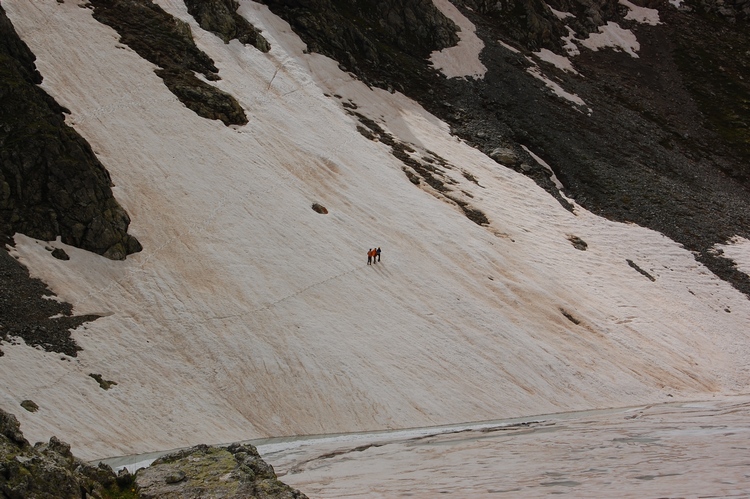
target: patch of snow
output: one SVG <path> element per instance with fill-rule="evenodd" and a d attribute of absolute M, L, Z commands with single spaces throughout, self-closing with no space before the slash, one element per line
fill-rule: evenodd
<path fill-rule="evenodd" d="M 578 46 L 575 42 L 577 40 L 575 31 L 571 27 L 567 26 L 566 27 L 568 31 L 568 35 L 562 39 L 563 43 L 563 48 L 567 52 L 569 56 L 576 56 L 580 54 L 580 50 Z"/>
<path fill-rule="evenodd" d="M 620 4 L 628 7 L 629 11 L 625 18 L 627 20 L 633 20 L 637 22 L 652 25 L 656 25 L 660 24 L 659 11 L 654 9 L 638 6 L 627 0 L 619 0 Z"/>
<path fill-rule="evenodd" d="M 548 7 L 553 14 L 559 19 L 562 20 L 570 17 L 571 18 L 575 18 L 575 15 L 569 12 L 565 12 L 559 11 L 553 8 L 548 5 Z"/>
<path fill-rule="evenodd" d="M 669 0 L 669 3 L 678 9 L 682 7 L 683 3 L 683 0 Z"/>
<path fill-rule="evenodd" d="M 476 27 L 448 0 L 433 0 L 434 5 L 447 17 L 453 21 L 460 29 L 459 34 L 459 41 L 456 46 L 433 52 L 430 57 L 433 66 L 449 78 L 463 77 L 482 78 L 486 72 L 486 67 L 481 63 L 479 56 L 485 44 L 476 34 Z"/>
<path fill-rule="evenodd" d="M 59 302 L 60 303 L 64 303 L 64 300 L 57 296 L 53 295 L 43 295 L 42 298 L 46 300 Z"/>
<path fill-rule="evenodd" d="M 541 81 L 556 95 L 578 106 L 586 107 L 586 103 L 580 97 L 565 90 L 557 83 L 546 77 L 538 67 L 530 67 L 525 70 L 534 77 Z M 588 108 L 588 112 L 590 113 L 592 109 Z"/>
<path fill-rule="evenodd" d="M 719 245 L 715 245 L 713 249 L 722 251 L 724 256 L 734 261 L 738 269 L 745 274 L 750 276 L 750 240 L 744 238 L 739 236 L 734 236 L 727 244 Z"/>
<path fill-rule="evenodd" d="M 520 51 L 514 47 L 503 42 L 504 41 L 498 40 L 498 43 L 505 48 L 510 51 L 517 54 L 520 54 Z"/>
<path fill-rule="evenodd" d="M 524 145 L 521 147 L 539 164 L 545 168 L 551 173 L 550 177 L 553 182 L 558 190 L 562 191 L 564 187 L 557 177 L 550 165 L 541 158 L 535 154 Z"/>
<path fill-rule="evenodd" d="M 539 59 L 549 63 L 562 70 L 576 74 L 579 74 L 574 68 L 571 62 L 567 57 L 561 56 L 547 49 L 543 48 L 540 51 L 532 53 Z"/>
<path fill-rule="evenodd" d="M 599 27 L 599 33 L 591 34 L 587 39 L 580 41 L 584 46 L 592 50 L 596 51 L 602 48 L 610 47 L 624 51 L 633 57 L 638 58 L 637 52 L 640 48 L 640 45 L 632 31 L 621 28 L 617 23 L 609 21 L 606 25 Z"/>

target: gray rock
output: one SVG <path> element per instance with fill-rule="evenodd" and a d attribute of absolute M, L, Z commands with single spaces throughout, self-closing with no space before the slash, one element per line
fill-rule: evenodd
<path fill-rule="evenodd" d="M 91 0 L 95 19 L 115 29 L 121 35 L 121 42 L 127 45 L 142 57 L 160 67 L 155 72 L 182 103 L 201 117 L 220 120 L 226 125 L 245 125 L 248 120 L 241 106 L 234 97 L 197 78 L 194 73 L 200 73 L 211 82 L 220 79 L 214 61 L 194 43 L 190 26 L 183 21 L 172 16 L 150 0 Z M 111 253 L 116 256 L 127 250 L 127 245 L 113 247 Z M 218 0 L 214 0 L 212 5 L 228 7 Z M 205 12 L 212 12 L 209 6 Z"/>
<path fill-rule="evenodd" d="M 305 495 L 278 480 L 272 466 L 263 460 L 252 445 L 242 444 L 233 444 L 226 448 L 212 447 L 201 445 L 164 456 L 158 459 L 148 468 L 140 470 L 136 476 L 136 484 L 141 498 L 146 499 L 167 498 L 196 499 L 204 497 L 228 498 L 303 499 Z"/>
<path fill-rule="evenodd" d="M 509 148 L 504 148 L 500 147 L 502 148 L 497 148 L 490 152 L 489 156 L 494 160 L 502 164 L 509 166 L 515 166 L 520 163 L 520 159 L 516 152 Z"/>
<path fill-rule="evenodd" d="M 125 470 L 116 476 L 110 467 L 102 463 L 95 466 L 84 462 L 74 457 L 68 444 L 53 436 L 48 443 L 38 443 L 32 447 L 21 433 L 19 421 L 13 415 L 0 410 L 0 498 L 25 499 L 77 499 L 89 497 L 138 497 L 144 499 L 168 498 L 179 499 L 218 498 L 307 499 L 303 493 L 284 484 L 278 480 L 272 466 L 264 461 L 252 445 L 233 444 L 226 448 L 201 445 L 165 456 L 155 461 L 151 467 L 140 470 L 134 477 Z"/>
<path fill-rule="evenodd" d="M 23 408 L 30 412 L 35 412 L 39 410 L 39 406 L 34 402 L 31 400 L 26 399 L 28 400 L 23 400 L 20 404 Z"/>

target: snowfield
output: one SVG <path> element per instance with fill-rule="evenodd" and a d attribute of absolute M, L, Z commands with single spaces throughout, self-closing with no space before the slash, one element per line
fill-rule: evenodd
<path fill-rule="evenodd" d="M 268 54 L 232 41 L 229 45 L 198 27 L 180 0 L 157 0 L 166 11 L 190 23 L 198 46 L 214 59 L 222 79 L 214 84 L 237 98 L 248 114 L 249 124 L 233 128 L 198 117 L 179 102 L 153 72 L 155 67 L 118 42 L 119 36 L 75 2 L 3 0 L 3 6 L 20 35 L 36 55 L 44 89 L 71 112 L 67 122 L 86 138 L 113 178 L 115 196 L 132 218 L 131 231 L 145 248 L 120 263 L 53 241 L 71 256 L 68 262 L 53 258 L 43 243 L 17 234 L 14 254 L 79 314 L 103 315 L 72 333 L 83 349 L 76 359 L 20 345 L 4 344 L 0 368 L 0 407 L 17 415 L 30 442 L 56 436 L 70 443 L 76 456 L 91 459 L 258 438 L 387 430 L 464 423 L 563 412 L 726 397 L 747 392 L 750 310 L 748 299 L 696 262 L 691 253 L 658 232 L 605 220 L 577 207 L 572 214 L 527 178 L 499 164 L 450 135 L 446 125 L 400 94 L 365 87 L 324 56 L 309 53 L 289 27 L 260 4 L 242 0 L 239 12 L 261 29 L 273 48 Z M 433 154 L 446 159 L 454 190 L 487 215 L 491 224 L 482 228 L 424 186 L 413 186 L 387 145 L 365 138 L 341 103 L 348 102 L 422 156 Z M 383 250 L 381 263 L 366 266 L 366 251 L 378 245 Z M 88 374 L 97 373 L 118 384 L 105 392 Z M 41 408 L 36 414 L 18 410 L 23 399 L 33 399 Z M 310 209 L 316 201 L 329 209 L 325 216 Z M 732 444 L 748 449 L 746 431 Z M 572 246 L 576 236 L 588 244 L 585 252 Z"/>

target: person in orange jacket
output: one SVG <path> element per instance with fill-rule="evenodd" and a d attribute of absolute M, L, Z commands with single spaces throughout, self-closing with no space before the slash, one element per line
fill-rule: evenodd
<path fill-rule="evenodd" d="M 373 254 L 373 250 L 374 249 L 370 248 L 367 253 L 367 265 L 371 265 Z"/>

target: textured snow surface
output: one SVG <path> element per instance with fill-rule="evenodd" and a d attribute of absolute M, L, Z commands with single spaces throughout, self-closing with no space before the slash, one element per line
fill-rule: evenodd
<path fill-rule="evenodd" d="M 736 236 L 725 245 L 716 245 L 715 249 L 722 251 L 724 256 L 734 261 L 737 268 L 742 272 L 750 276 L 750 241 L 740 236 Z"/>
<path fill-rule="evenodd" d="M 569 58 L 556 54 L 551 51 L 547 49 L 542 49 L 539 51 L 534 53 L 535 56 L 540 59 L 551 64 L 564 71 L 570 72 L 574 74 L 578 74 L 578 73 L 573 66 Z"/>
<path fill-rule="evenodd" d="M 599 32 L 590 34 L 588 38 L 579 42 L 584 46 L 595 51 L 600 49 L 609 47 L 626 52 L 632 57 L 638 58 L 637 52 L 639 51 L 640 45 L 635 35 L 632 31 L 622 28 L 616 23 L 609 21 L 607 24 L 599 27 Z"/>
<path fill-rule="evenodd" d="M 749 457 L 750 430 L 746 423 L 750 413 L 750 399 L 743 397 L 731 400 L 635 407 L 627 409 L 561 414 L 468 427 L 436 428 L 431 431 L 351 436 L 347 438 L 325 438 L 258 446 L 264 457 L 272 463 L 283 481 L 316 498 L 378 497 L 399 497 L 434 498 L 443 494 L 475 498 L 518 497 L 548 497 L 562 494 L 578 498 L 711 497 L 749 497 L 750 493 L 747 462 Z"/>
<path fill-rule="evenodd" d="M 627 0 L 619 0 L 619 3 L 628 7 L 629 11 L 625 18 L 627 20 L 634 20 L 637 22 L 652 25 L 656 25 L 660 23 L 658 10 L 644 7 L 638 6 Z"/>
<path fill-rule="evenodd" d="M 153 72 L 154 67 L 118 42 L 119 36 L 75 2 L 4 0 L 3 5 L 20 35 L 35 54 L 45 89 L 72 113 L 67 120 L 87 139 L 112 176 L 115 194 L 132 218 L 131 230 L 145 250 L 118 263 L 66 245 L 69 261 L 53 259 L 42 242 L 16 236 L 19 259 L 79 313 L 105 316 L 73 332 L 83 351 L 73 360 L 25 346 L 3 344 L 0 362 L 0 407 L 18 415 L 28 440 L 48 440 L 53 434 L 72 444 L 74 453 L 86 459 L 267 437 L 408 428 L 725 395 L 746 391 L 750 309 L 746 298 L 698 264 L 681 246 L 654 231 L 604 220 L 578 208 L 573 215 L 528 179 L 500 165 L 450 135 L 447 126 L 399 94 L 366 88 L 323 56 L 303 53 L 304 44 L 264 6 L 243 0 L 239 11 L 261 29 L 273 48 L 267 55 L 233 41 L 229 45 L 198 27 L 179 0 L 158 0 L 162 7 L 191 24 L 198 45 L 216 61 L 222 79 L 214 84 L 236 97 L 250 116 L 246 127 L 230 127 L 200 118 L 180 104 Z M 409 182 L 386 145 L 363 138 L 337 97 L 341 96 L 423 156 L 431 151 L 447 160 L 446 174 L 492 222 L 486 228 L 474 224 L 457 208 Z M 367 267 L 365 251 L 374 245 L 383 248 L 382 263 Z M 119 383 L 105 392 L 88 374 L 92 372 Z M 19 410 L 19 402 L 29 397 L 41 407 L 35 414 Z M 586 252 L 573 248 L 572 236 L 587 242 Z M 322 216 L 310 208 L 317 201 L 330 212 Z M 627 259 L 651 275 L 654 282 L 632 269 Z"/>

